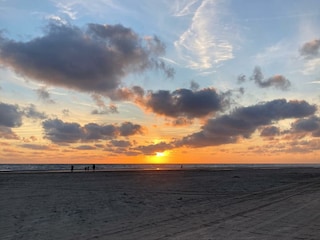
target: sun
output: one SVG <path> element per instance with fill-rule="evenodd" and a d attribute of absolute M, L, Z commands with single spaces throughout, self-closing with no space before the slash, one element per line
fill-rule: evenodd
<path fill-rule="evenodd" d="M 162 151 L 164 152 L 155 152 L 154 155 L 149 156 L 148 158 L 148 162 L 152 163 L 153 164 L 161 164 L 166 163 L 168 159 L 167 160 L 168 152 L 166 151 Z"/>
<path fill-rule="evenodd" d="M 164 157 L 165 155 L 165 153 L 163 152 L 156 152 L 156 157 Z"/>

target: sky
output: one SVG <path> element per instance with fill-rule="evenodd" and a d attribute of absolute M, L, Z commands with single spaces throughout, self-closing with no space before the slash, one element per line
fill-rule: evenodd
<path fill-rule="evenodd" d="M 244 0 L 86 0 L 42 0 L 26 1 L 18 0 L 0 0 L 0 163 L 116 163 L 123 164 L 146 163 L 201 163 L 224 164 L 251 163 L 320 163 L 320 2 L 316 0 L 272 0 L 268 1 Z"/>

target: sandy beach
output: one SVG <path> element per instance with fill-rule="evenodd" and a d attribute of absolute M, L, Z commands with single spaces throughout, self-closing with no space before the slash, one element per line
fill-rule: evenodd
<path fill-rule="evenodd" d="M 50 173 L 0 173 L 0 225 L 1 239 L 80 239 L 198 239 L 319 239 L 320 233 L 320 168 L 282 168 L 280 169 L 246 169 L 224 170 L 152 171 L 141 171 Z"/>

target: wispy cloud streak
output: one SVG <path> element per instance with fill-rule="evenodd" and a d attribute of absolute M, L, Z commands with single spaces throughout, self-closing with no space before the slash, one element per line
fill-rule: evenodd
<path fill-rule="evenodd" d="M 221 24 L 221 9 L 223 6 L 219 1 L 207 0 L 203 0 L 200 5 L 195 11 L 190 25 L 188 29 L 186 29 L 175 43 L 175 46 L 179 52 L 183 60 L 186 61 L 188 68 L 203 70 L 212 68 L 216 64 L 234 58 L 233 51 L 233 46 L 229 40 L 230 29 L 228 29 L 229 26 Z M 181 14 L 186 12 L 191 13 L 190 9 L 191 5 L 187 3 L 186 7 L 181 10 Z"/>

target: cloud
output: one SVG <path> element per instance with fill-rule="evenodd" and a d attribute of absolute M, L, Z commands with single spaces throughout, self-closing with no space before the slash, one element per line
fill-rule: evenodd
<path fill-rule="evenodd" d="M 38 140 L 37 137 L 33 136 L 29 136 L 31 137 L 24 137 L 23 136 L 22 141 L 26 143 L 34 142 Z"/>
<path fill-rule="evenodd" d="M 7 39 L 0 35 L 0 64 L 12 68 L 18 73 L 26 76 L 32 79 L 43 82 L 49 85 L 58 86 L 85 92 L 96 93 L 104 95 L 111 95 L 122 83 L 122 79 L 129 74 L 134 73 L 140 73 L 147 70 L 156 69 L 163 70 L 167 77 L 173 77 L 174 71 L 158 58 L 165 53 L 165 46 L 156 36 L 152 37 L 141 37 L 132 30 L 121 25 L 114 25 L 88 24 L 86 28 L 82 29 L 75 26 L 55 23 L 49 23 L 43 36 L 34 38 L 27 42 L 23 42 Z"/>
<path fill-rule="evenodd" d="M 303 68 L 302 72 L 304 75 L 308 75 L 317 74 L 318 70 L 319 72 L 320 64 L 320 58 L 315 58 L 313 59 L 308 59 L 304 64 L 304 70 Z"/>
<path fill-rule="evenodd" d="M 194 91 L 187 89 L 179 89 L 172 92 L 165 90 L 161 90 L 157 92 L 151 92 L 147 95 L 145 104 L 147 108 L 152 109 L 152 111 L 158 114 L 167 116 L 172 117 L 182 117 L 193 118 L 204 117 L 222 109 L 222 97 L 217 93 L 215 89 L 211 88 L 206 88 L 198 91 Z"/>
<path fill-rule="evenodd" d="M 44 87 L 42 87 L 38 89 L 37 88 L 36 92 L 38 96 L 39 99 L 46 103 L 54 104 L 55 102 L 55 101 L 51 99 L 50 94 L 46 88 Z"/>
<path fill-rule="evenodd" d="M 182 126 L 191 125 L 193 123 L 190 119 L 183 117 L 179 117 L 175 118 L 172 122 L 172 125 L 175 126 Z"/>
<path fill-rule="evenodd" d="M 76 11 L 72 9 L 72 4 L 64 4 L 60 2 L 59 3 L 58 1 L 57 6 L 62 14 L 66 15 L 67 16 L 71 19 L 73 20 L 77 19 L 77 13 Z"/>
<path fill-rule="evenodd" d="M 112 104 L 109 104 L 111 105 L 105 107 L 101 109 L 95 109 L 91 111 L 91 114 L 96 115 L 105 115 L 110 114 L 119 113 L 116 106 Z"/>
<path fill-rule="evenodd" d="M 73 149 L 82 150 L 95 150 L 96 148 L 96 147 L 89 145 L 81 145 L 76 147 Z"/>
<path fill-rule="evenodd" d="M 58 119 L 48 119 L 43 122 L 42 125 L 44 129 L 45 133 L 45 138 L 49 139 L 53 142 L 57 143 L 66 142 L 70 143 L 72 142 L 76 142 L 82 139 L 84 133 L 81 127 L 78 123 L 65 123 L 62 121 Z"/>
<path fill-rule="evenodd" d="M 175 146 L 187 146 L 200 147 L 233 143 L 237 141 L 240 137 L 249 138 L 254 133 L 257 128 L 268 125 L 282 119 L 295 118 L 299 118 L 308 116 L 314 114 L 316 110 L 316 106 L 310 104 L 305 101 L 287 101 L 284 99 L 279 99 L 247 107 L 238 108 L 228 115 L 223 115 L 216 118 L 208 120 L 206 124 L 203 126 L 201 131 L 185 137 L 175 142 Z"/>
<path fill-rule="evenodd" d="M 23 115 L 29 118 L 38 119 L 46 119 L 47 117 L 47 116 L 44 112 L 40 112 L 36 109 L 35 105 L 31 104 L 27 107 L 24 107 L 23 110 Z"/>
<path fill-rule="evenodd" d="M 64 116 L 69 116 L 70 113 L 69 109 L 64 109 L 63 108 L 62 113 Z"/>
<path fill-rule="evenodd" d="M 126 148 L 131 146 L 132 145 L 130 141 L 122 140 L 111 140 L 110 142 L 110 146 L 118 147 L 122 148 Z"/>
<path fill-rule="evenodd" d="M 119 129 L 120 136 L 128 136 L 137 134 L 141 134 L 143 133 L 143 129 L 141 125 L 130 123 L 132 122 L 125 122 L 123 123 L 122 123 L 118 129 Z"/>
<path fill-rule="evenodd" d="M 268 127 L 264 127 L 261 132 L 260 135 L 260 136 L 265 137 L 272 137 L 280 134 L 280 131 L 278 127 L 272 126 L 266 126 Z"/>
<path fill-rule="evenodd" d="M 290 88 L 291 84 L 290 81 L 283 76 L 281 75 L 275 75 L 269 78 L 265 81 L 260 83 L 259 85 L 262 87 L 267 87 L 274 86 L 274 87 L 282 90 L 286 90 Z"/>
<path fill-rule="evenodd" d="M 190 68 L 203 70 L 212 68 L 215 64 L 234 58 L 233 53 L 233 46 L 230 39 L 235 39 L 233 35 L 236 30 L 232 28 L 231 24 L 227 25 L 221 24 L 222 18 L 226 15 L 227 11 L 225 8 L 223 1 L 209 0 L 204 0 L 199 4 L 194 4 L 194 2 L 189 2 L 182 7 L 179 7 L 176 12 L 176 16 L 182 16 L 191 13 L 190 8 L 193 8 L 193 14 L 190 25 L 174 44 L 183 59 Z M 220 14 L 222 11 L 224 14 Z"/>
<path fill-rule="evenodd" d="M 19 138 L 17 134 L 13 132 L 11 128 L 16 128 L 21 126 L 22 124 L 22 118 L 25 117 L 35 119 L 44 119 L 47 117 L 45 113 L 42 113 L 37 111 L 35 106 L 31 104 L 27 107 L 21 108 L 17 105 L 8 104 L 0 102 L 0 138 L 11 139 L 19 139 Z"/>
<path fill-rule="evenodd" d="M 199 90 L 200 85 L 196 82 L 195 81 L 191 81 L 190 85 L 190 89 L 193 91 L 195 91 Z"/>
<path fill-rule="evenodd" d="M 96 94 L 92 94 L 91 96 L 93 100 L 96 104 L 98 107 L 102 108 L 106 107 L 106 106 L 103 100 L 101 95 Z"/>
<path fill-rule="evenodd" d="M 310 58 L 319 57 L 320 41 L 320 39 L 314 39 L 314 40 L 304 43 L 302 47 L 300 48 L 300 52 L 301 56 L 305 57 L 306 58 Z"/>
<path fill-rule="evenodd" d="M 189 15 L 194 13 L 194 10 L 195 4 L 199 1 L 197 0 L 188 1 L 184 0 L 182 1 L 180 0 L 176 1 L 173 1 L 173 15 L 177 17 L 179 17 Z"/>
<path fill-rule="evenodd" d="M 238 84 L 244 83 L 246 80 L 246 76 L 243 74 L 242 74 L 238 76 L 237 79 Z"/>
<path fill-rule="evenodd" d="M 21 147 L 30 149 L 35 150 L 41 150 L 39 151 L 46 150 L 51 150 L 51 151 L 55 149 L 52 149 L 52 147 L 46 145 L 30 144 L 20 144 L 22 145 L 18 145 Z"/>
<path fill-rule="evenodd" d="M 12 128 L 10 127 L 18 127 L 22 125 L 22 116 L 21 111 L 20 111 L 18 106 L 16 105 L 14 105 L 3 103 L 0 102 L 0 126 Z"/>
<path fill-rule="evenodd" d="M 118 113 L 117 107 L 113 104 L 109 104 L 107 107 L 103 100 L 101 95 L 96 94 L 92 94 L 91 96 L 94 101 L 98 107 L 100 109 L 96 109 L 92 110 L 91 114 L 101 114 L 99 115 L 114 113 Z"/>
<path fill-rule="evenodd" d="M 299 133 L 303 132 L 306 133 L 310 133 L 315 137 L 320 137 L 320 118 L 316 116 L 311 116 L 308 118 L 299 119 L 292 124 L 292 131 L 295 132 Z"/>
<path fill-rule="evenodd" d="M 0 124 L 0 138 L 9 139 L 19 139 L 18 135 L 14 133 L 10 127 L 1 126 Z"/>
<path fill-rule="evenodd" d="M 160 142 L 160 143 L 148 145 L 146 146 L 139 146 L 134 149 L 135 150 L 139 151 L 144 154 L 147 155 L 153 155 L 157 152 L 163 152 L 163 151 L 171 149 L 173 147 L 172 144 L 169 144 L 164 142 Z"/>
<path fill-rule="evenodd" d="M 260 67 L 256 66 L 258 67 L 255 67 L 252 75 L 250 79 L 254 81 L 258 86 L 262 88 L 273 87 L 283 90 L 287 90 L 289 89 L 291 85 L 290 81 L 283 76 L 281 75 L 275 75 L 265 80 L 264 79 L 262 72 Z M 243 82 L 245 79 L 243 75 L 240 75 L 238 78 L 238 82 Z"/>
<path fill-rule="evenodd" d="M 117 127 L 114 125 L 101 125 L 94 123 L 91 123 L 84 125 L 84 127 L 80 130 L 84 132 L 83 133 L 80 140 L 83 141 L 93 141 L 102 139 L 106 139 L 116 137 L 117 133 Z"/>
<path fill-rule="evenodd" d="M 68 19 L 74 20 L 83 17 L 84 15 L 87 16 L 89 15 L 95 17 L 99 16 L 102 17 L 109 13 L 109 12 L 113 12 L 115 11 L 118 13 L 124 11 L 121 7 L 117 1 L 109 0 L 95 0 L 94 2 L 90 2 L 83 0 L 52 0 L 55 4 L 58 9 L 60 15 L 67 18 Z"/>
<path fill-rule="evenodd" d="M 130 122 L 125 122 L 119 125 L 101 125 L 94 123 L 89 123 L 83 126 L 75 122 L 71 123 L 65 122 L 59 119 L 46 119 L 42 124 L 44 131 L 45 137 L 53 142 L 58 143 L 65 143 L 86 142 L 102 140 L 115 138 L 119 136 L 129 136 L 143 133 L 143 127 L 137 124 L 134 124 Z"/>

